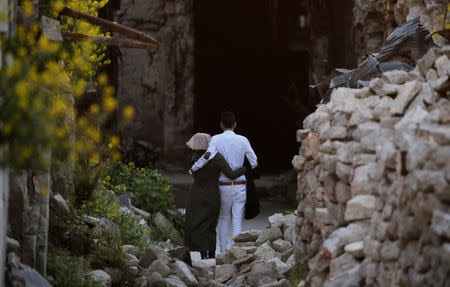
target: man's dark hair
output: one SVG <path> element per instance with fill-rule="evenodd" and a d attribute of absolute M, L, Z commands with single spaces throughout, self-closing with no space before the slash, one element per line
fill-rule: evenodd
<path fill-rule="evenodd" d="M 232 128 L 235 123 L 236 123 L 235 115 L 231 112 L 223 112 L 221 115 L 221 121 L 222 125 L 226 128 Z"/>

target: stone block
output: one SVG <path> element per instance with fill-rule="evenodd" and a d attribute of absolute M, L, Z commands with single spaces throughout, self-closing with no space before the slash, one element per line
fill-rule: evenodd
<path fill-rule="evenodd" d="M 443 56 L 438 57 L 435 62 L 434 64 L 437 70 L 437 72 L 440 78 L 441 77 L 446 75 L 450 75 L 450 61 L 446 55 L 441 55 Z"/>
<path fill-rule="evenodd" d="M 432 220 L 431 226 L 431 230 L 438 235 L 450 239 L 450 214 L 439 210 L 434 210 Z"/>
<path fill-rule="evenodd" d="M 431 48 L 433 49 L 429 49 L 427 53 L 421 59 L 417 61 L 417 67 L 418 71 L 423 75 L 421 76 L 425 76 L 429 69 L 433 66 L 435 59 L 439 57 L 441 53 L 438 48 Z"/>
<path fill-rule="evenodd" d="M 349 199 L 350 201 L 351 197 L 350 186 L 341 181 L 338 181 L 336 184 L 335 188 L 336 194 L 336 198 L 339 203 L 343 203 L 344 205 Z"/>
<path fill-rule="evenodd" d="M 145 268 L 147 268 L 154 261 L 158 259 L 162 261 L 164 264 L 168 264 L 170 260 L 169 256 L 168 256 L 162 248 L 156 245 L 150 245 L 147 249 L 141 256 L 139 264 L 140 265 Z"/>
<path fill-rule="evenodd" d="M 155 272 L 158 272 L 161 276 L 166 277 L 170 274 L 172 270 L 171 269 L 167 264 L 162 261 L 158 259 L 154 261 L 153 261 L 147 270 L 151 274 Z"/>
<path fill-rule="evenodd" d="M 111 278 L 108 273 L 107 273 L 102 270 L 96 270 L 89 272 L 89 274 L 93 281 L 97 282 L 100 285 L 98 286 L 106 287 L 110 287 L 111 285 Z"/>
<path fill-rule="evenodd" d="M 303 156 L 299 155 L 295 155 L 292 160 L 292 166 L 297 170 L 302 170 L 304 169 L 305 159 Z"/>
<path fill-rule="evenodd" d="M 269 226 L 273 228 L 280 228 L 282 227 L 284 223 L 283 219 L 283 214 L 279 213 L 276 213 L 271 216 L 268 217 Z"/>
<path fill-rule="evenodd" d="M 282 253 L 292 248 L 292 243 L 289 242 L 281 239 L 278 239 L 271 243 L 272 248 L 277 251 Z"/>
<path fill-rule="evenodd" d="M 306 159 L 310 159 L 316 152 L 318 152 L 320 145 L 320 138 L 318 133 L 309 133 L 306 139 L 305 146 L 304 156 Z"/>
<path fill-rule="evenodd" d="M 254 265 L 251 271 L 248 275 L 248 283 L 252 285 L 253 286 L 258 286 L 259 280 L 264 277 L 268 277 L 274 280 L 278 280 L 278 273 L 275 262 L 259 262 Z"/>
<path fill-rule="evenodd" d="M 394 84 L 400 85 L 404 83 L 408 80 L 408 72 L 400 70 L 394 70 L 392 71 L 384 72 L 382 75 L 382 79 L 387 82 Z"/>
<path fill-rule="evenodd" d="M 242 232 L 234 237 L 233 236 L 233 241 L 236 242 L 252 242 L 256 241 L 259 236 L 261 231 L 259 230 L 248 230 L 250 231 L 246 231 Z"/>
<path fill-rule="evenodd" d="M 363 258 L 364 256 L 364 242 L 362 241 L 359 241 L 355 242 L 345 245 L 344 250 L 347 253 L 358 259 Z"/>
<path fill-rule="evenodd" d="M 283 234 L 281 231 L 282 230 L 278 227 L 274 227 L 272 228 L 266 229 L 262 231 L 261 232 L 258 237 L 255 244 L 259 246 L 267 241 L 273 241 L 277 239 L 282 238 Z"/>
<path fill-rule="evenodd" d="M 345 221 L 351 221 L 363 219 L 370 218 L 376 210 L 376 197 L 372 195 L 358 195 L 347 202 L 347 207 L 345 213 Z"/>
<path fill-rule="evenodd" d="M 336 169 L 335 171 L 338 178 L 343 182 L 347 184 L 351 181 L 350 180 L 353 170 L 351 166 L 349 165 L 347 165 L 338 161 L 336 164 Z"/>
<path fill-rule="evenodd" d="M 223 279 L 221 280 L 219 279 L 223 278 L 230 278 L 230 274 L 232 278 L 232 276 L 236 276 L 238 272 L 238 268 L 236 265 L 232 264 L 226 264 L 222 265 L 216 265 L 215 270 L 215 280 L 219 281 L 220 282 L 224 282 Z"/>
<path fill-rule="evenodd" d="M 198 286 L 199 283 L 196 278 L 192 273 L 187 264 L 182 261 L 176 260 L 176 261 L 173 265 L 173 270 L 177 276 L 178 277 L 187 285 L 190 286 Z"/>
<path fill-rule="evenodd" d="M 380 253 L 381 260 L 384 261 L 394 261 L 398 259 L 400 254 L 399 243 L 398 241 L 384 241 L 382 245 Z"/>
<path fill-rule="evenodd" d="M 367 225 L 361 224 L 356 224 L 352 223 L 346 227 L 342 227 L 332 232 L 330 236 L 324 241 L 323 246 L 324 250 L 327 250 L 330 258 L 334 258 L 340 255 L 344 250 L 344 246 L 350 243 L 361 241 L 364 237 L 368 230 Z"/>
<path fill-rule="evenodd" d="M 265 261 L 275 257 L 281 257 L 281 254 L 276 252 L 269 244 L 269 243 L 266 242 L 257 248 L 257 249 L 254 254 L 259 258 L 262 260 L 266 260 Z"/>
<path fill-rule="evenodd" d="M 422 87 L 421 83 L 417 81 L 411 81 L 399 86 L 398 90 L 398 94 L 391 106 L 390 111 L 392 115 L 402 115 L 409 104 L 420 91 Z"/>

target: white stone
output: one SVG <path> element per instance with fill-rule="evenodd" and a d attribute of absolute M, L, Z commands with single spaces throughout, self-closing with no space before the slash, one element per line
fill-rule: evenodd
<path fill-rule="evenodd" d="M 293 245 L 289 242 L 281 239 L 278 239 L 273 242 L 272 243 L 272 248 L 277 251 L 282 253 L 291 248 L 292 246 Z"/>
<path fill-rule="evenodd" d="M 197 280 L 190 270 L 186 263 L 182 261 L 177 260 L 174 264 L 174 270 L 177 275 L 186 285 L 191 286 L 196 286 L 199 284 Z"/>
<path fill-rule="evenodd" d="M 274 258 L 270 259 L 266 262 L 271 263 L 271 262 L 275 263 L 277 271 L 278 271 L 278 277 L 281 278 L 289 269 L 288 265 L 280 260 L 279 258 Z"/>
<path fill-rule="evenodd" d="M 246 231 L 242 232 L 234 237 L 233 240 L 235 242 L 255 242 L 258 237 L 261 231 L 259 230 L 248 230 L 250 231 Z"/>
<path fill-rule="evenodd" d="M 359 241 L 355 242 L 345 245 L 344 250 L 345 252 L 350 254 L 354 257 L 356 258 L 360 258 L 364 257 L 364 242 L 362 241 Z"/>
<path fill-rule="evenodd" d="M 417 81 L 411 81 L 401 85 L 398 89 L 398 94 L 396 98 L 394 100 L 391 106 L 390 111 L 393 115 L 402 115 L 408 105 L 420 91 L 422 87 L 421 83 Z"/>
<path fill-rule="evenodd" d="M 446 55 L 441 55 L 443 56 L 438 57 L 435 62 L 435 65 L 437 69 L 437 72 L 440 78 L 441 77 L 446 75 L 450 75 L 450 61 Z"/>
<path fill-rule="evenodd" d="M 111 285 L 111 278 L 107 273 L 102 270 L 95 270 L 90 272 L 89 271 L 89 275 L 93 281 L 97 282 L 103 287 L 110 287 Z"/>
<path fill-rule="evenodd" d="M 276 256 L 281 257 L 281 254 L 277 253 L 267 242 L 264 243 L 258 247 L 254 254 L 260 258 L 261 260 L 265 260 L 265 261 L 270 259 L 276 257 Z"/>
<path fill-rule="evenodd" d="M 295 155 L 292 160 L 292 166 L 297 170 L 303 170 L 305 161 L 305 158 L 303 156 L 299 155 Z"/>
<path fill-rule="evenodd" d="M 271 216 L 268 217 L 269 226 L 272 227 L 278 227 L 278 228 L 282 227 L 284 223 L 283 219 L 283 215 L 280 213 L 276 213 Z"/>
<path fill-rule="evenodd" d="M 187 287 L 187 285 L 177 277 L 172 275 L 167 278 L 164 279 L 165 286 L 168 287 Z"/>
<path fill-rule="evenodd" d="M 432 220 L 431 226 L 431 230 L 437 234 L 437 235 L 447 237 L 445 238 L 450 239 L 450 214 L 448 213 L 443 212 L 439 210 L 434 210 Z"/>
<path fill-rule="evenodd" d="M 323 244 L 323 248 L 327 250 L 331 255 L 332 258 L 334 258 L 341 254 L 345 245 L 362 240 L 366 234 L 368 230 L 367 226 L 352 223 L 346 227 L 342 227 L 332 232 L 330 236 L 325 240 Z"/>
<path fill-rule="evenodd" d="M 376 210 L 376 197 L 372 195 L 358 195 L 347 202 L 347 207 L 345 213 L 345 220 L 348 221 L 360 220 L 361 219 L 370 218 Z"/>

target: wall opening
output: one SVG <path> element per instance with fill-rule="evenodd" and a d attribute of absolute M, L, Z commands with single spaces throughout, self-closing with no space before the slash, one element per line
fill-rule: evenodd
<path fill-rule="evenodd" d="M 298 1 L 294 0 L 279 1 L 275 0 L 231 0 L 227 1 L 194 1 L 196 68 L 195 72 L 196 84 L 195 93 L 194 132 L 220 133 L 219 122 L 220 112 L 229 110 L 236 114 L 238 123 L 237 132 L 248 137 L 259 158 L 262 171 L 280 171 L 290 169 L 292 155 L 298 153 L 298 145 L 295 136 L 296 130 L 300 128 L 304 117 L 313 111 L 314 105 L 309 97 L 308 80 L 308 54 L 304 44 L 307 38 L 305 26 L 306 20 Z"/>

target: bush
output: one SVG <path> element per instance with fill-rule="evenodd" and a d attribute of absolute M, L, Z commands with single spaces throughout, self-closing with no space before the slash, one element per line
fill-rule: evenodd
<path fill-rule="evenodd" d="M 172 194 L 170 191 L 170 186 L 167 178 L 162 176 L 162 174 L 156 169 L 151 169 L 150 167 L 142 168 L 138 168 L 131 161 L 129 164 L 121 163 L 115 165 L 109 170 L 109 174 L 102 178 L 101 183 L 118 194 L 125 192 L 130 192 L 130 196 L 134 205 L 152 214 L 153 214 L 159 211 L 167 215 L 167 210 L 175 208 Z"/>
<path fill-rule="evenodd" d="M 93 199 L 82 205 L 79 212 L 98 218 L 107 218 L 119 226 L 120 232 L 120 238 L 114 239 L 115 241 L 119 240 L 124 244 L 131 244 L 139 247 L 143 249 L 150 243 L 150 233 L 146 225 L 139 223 L 133 214 L 120 210 L 117 204 L 115 195 L 110 193 L 101 187 L 94 192 Z"/>
<path fill-rule="evenodd" d="M 101 285 L 91 279 L 88 273 L 90 270 L 89 263 L 85 258 L 70 255 L 68 251 L 61 249 L 49 248 L 47 269 L 48 275 L 52 277 L 51 283 L 55 287 L 96 287 Z"/>

